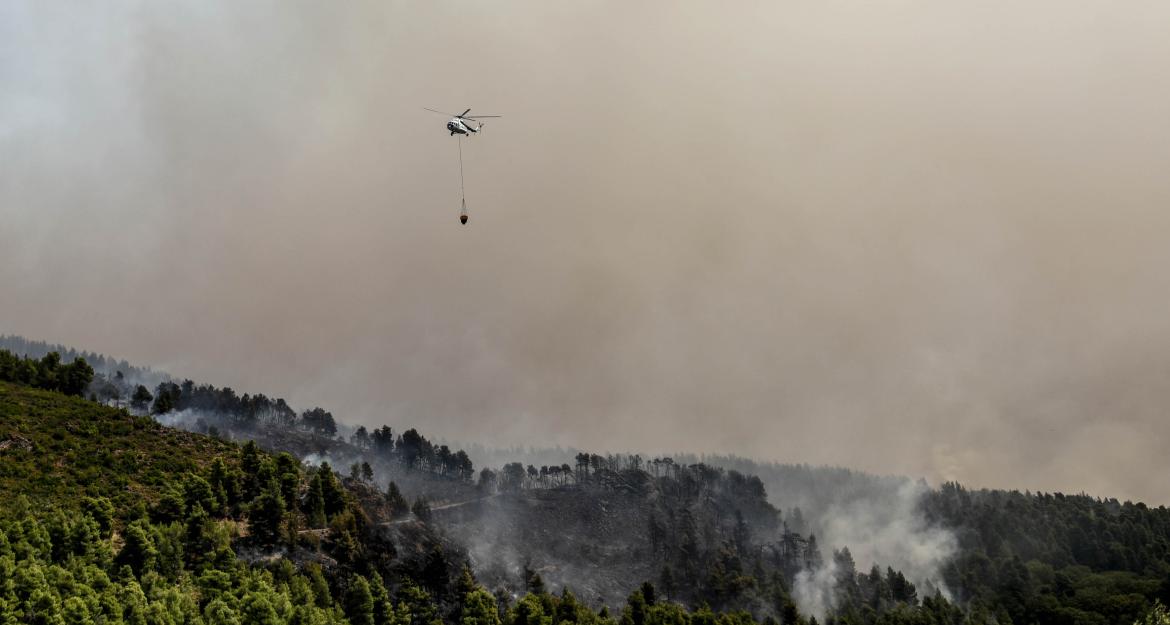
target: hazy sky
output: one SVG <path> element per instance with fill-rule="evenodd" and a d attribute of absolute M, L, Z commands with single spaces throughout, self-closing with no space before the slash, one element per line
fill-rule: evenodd
<path fill-rule="evenodd" d="M 600 449 L 721 451 L 1006 487 L 1071 491 L 1170 502 L 1170 37 L 1170 5 L 1163 1 L 957 0 L 702 2 L 105 2 L 0 1 L 0 330 L 100 351 L 219 385 L 284 397 L 302 409 L 319 403 L 347 422 L 418 427 L 428 435 L 498 444 L 558 444 Z M 463 145 L 470 224 L 460 227 L 457 142 L 424 107 L 505 115 Z"/>

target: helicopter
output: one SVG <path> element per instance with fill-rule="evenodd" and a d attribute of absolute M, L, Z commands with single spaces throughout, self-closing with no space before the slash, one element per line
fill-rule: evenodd
<path fill-rule="evenodd" d="M 498 118 L 503 116 L 495 115 L 486 115 L 468 116 L 470 108 L 457 115 L 424 107 L 424 110 L 451 116 L 451 119 L 447 122 L 446 127 L 449 131 L 451 136 L 458 134 L 469 136 L 479 132 L 483 126 L 482 121 L 474 125 L 467 120 L 476 120 L 486 118 Z"/>

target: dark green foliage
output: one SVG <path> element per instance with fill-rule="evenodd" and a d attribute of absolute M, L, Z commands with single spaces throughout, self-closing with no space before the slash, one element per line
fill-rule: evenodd
<path fill-rule="evenodd" d="M 157 387 L 153 403 L 151 407 L 151 413 L 159 415 L 168 413 L 176 409 L 178 404 L 181 393 L 179 386 L 171 382 L 163 382 Z"/>
<path fill-rule="evenodd" d="M 392 604 L 387 590 L 380 575 L 374 573 L 368 580 L 373 607 L 373 621 L 375 625 L 393 625 L 395 620 L 394 608 Z"/>
<path fill-rule="evenodd" d="M 129 566 L 135 574 L 140 574 L 147 570 L 154 570 L 158 554 L 151 533 L 151 528 L 148 522 L 140 519 L 128 525 L 124 533 L 124 542 L 116 560 L 116 564 Z"/>
<path fill-rule="evenodd" d="M 430 594 L 411 579 L 405 579 L 395 595 L 395 602 L 405 618 L 405 622 L 400 621 L 400 625 L 431 625 L 437 618 L 437 608 Z"/>
<path fill-rule="evenodd" d="M 301 417 L 301 422 L 303 426 L 317 433 L 331 437 L 336 434 L 336 426 L 334 418 L 332 414 L 319 407 L 316 407 L 304 412 Z"/>
<path fill-rule="evenodd" d="M 317 472 L 320 482 L 325 514 L 331 518 L 346 509 L 347 503 L 347 498 L 338 478 L 328 463 L 322 463 Z"/>
<path fill-rule="evenodd" d="M 325 527 L 327 520 L 322 477 L 322 473 L 318 471 L 313 476 L 310 482 L 306 498 L 303 505 L 305 513 L 307 517 L 309 527 L 314 528 L 321 528 Z"/>
<path fill-rule="evenodd" d="M 135 390 L 131 398 L 131 406 L 138 410 L 145 410 L 150 404 L 153 401 L 154 397 L 146 387 L 142 385 L 137 385 Z"/>
<path fill-rule="evenodd" d="M 286 508 L 280 485 L 276 480 L 272 480 L 269 485 L 249 506 L 249 520 L 253 536 L 260 545 L 270 547 L 275 546 L 281 538 L 281 531 L 285 522 Z"/>
<path fill-rule="evenodd" d="M 530 593 L 537 594 L 545 593 L 545 587 L 543 579 L 536 570 L 533 570 L 526 564 L 523 571 L 526 590 Z"/>
<path fill-rule="evenodd" d="M 622 625 L 645 625 L 648 604 L 641 590 L 637 590 L 628 597 L 627 604 L 623 611 L 623 616 L 621 620 Z"/>
<path fill-rule="evenodd" d="M 93 518 L 98 524 L 102 532 L 103 536 L 108 537 L 113 528 L 113 524 L 115 516 L 115 510 L 112 502 L 107 497 L 85 497 L 82 501 L 82 510 Z"/>
<path fill-rule="evenodd" d="M 10 554 L 0 554 L 0 623 L 49 623 L 55 625 L 78 623 L 240 623 L 279 624 L 289 622 L 324 623 L 345 623 L 326 600 L 324 607 L 298 600 L 302 595 L 312 597 L 313 577 L 290 568 L 279 583 L 266 570 L 242 565 L 232 560 L 212 560 L 199 574 L 187 567 L 165 573 L 153 544 L 162 529 L 140 519 L 126 527 L 124 544 L 116 559 L 106 560 L 101 554 L 110 552 L 111 540 L 90 533 L 84 549 L 75 549 L 64 561 L 54 557 L 52 543 L 36 537 L 42 526 L 27 507 L 16 516 L 0 521 L 0 536 L 17 536 L 20 547 Z M 87 535 L 77 528 L 96 523 L 89 515 L 74 519 L 64 517 L 66 535 Z M 295 604 L 301 620 L 286 620 L 278 611 Z"/>
<path fill-rule="evenodd" d="M 325 547 L 326 552 L 345 566 L 354 569 L 363 555 L 363 546 L 360 540 L 362 533 L 359 527 L 359 520 L 361 516 L 348 509 L 333 516 L 330 521 Z"/>
<path fill-rule="evenodd" d="M 215 545 L 212 533 L 212 521 L 202 506 L 197 505 L 188 511 L 183 523 L 184 533 L 183 551 L 188 567 L 198 570 L 204 565 L 210 562 L 213 549 Z"/>
<path fill-rule="evenodd" d="M 1021 493 L 1014 491 L 970 491 L 950 482 L 926 495 L 921 507 L 932 521 L 955 529 L 961 551 L 944 571 L 945 582 L 962 593 L 958 598 L 979 610 L 1008 617 L 1014 622 L 1133 622 L 1148 609 L 1163 580 L 1170 579 L 1170 510 L 1079 495 Z M 893 591 L 899 573 L 889 583 Z"/>
<path fill-rule="evenodd" d="M 211 464 L 207 482 L 211 487 L 217 502 L 216 510 L 222 513 L 226 513 L 240 503 L 242 495 L 240 485 L 241 479 L 239 470 L 230 468 L 222 458 L 216 458 Z"/>
<path fill-rule="evenodd" d="M 244 499 L 251 499 L 258 495 L 265 483 L 261 481 L 261 472 L 262 462 L 260 450 L 254 441 L 249 440 L 242 448 L 240 452 L 240 468 L 242 476 L 243 494 Z"/>
<path fill-rule="evenodd" d="M 87 363 L 84 358 L 79 358 L 69 364 L 61 366 L 58 373 L 58 390 L 67 395 L 80 396 L 84 394 L 94 376 L 94 371 Z"/>
<path fill-rule="evenodd" d="M 189 472 L 184 478 L 183 485 L 184 507 L 184 513 L 188 513 L 197 506 L 213 515 L 221 514 L 222 508 L 220 501 L 209 482 L 200 476 Z"/>
<path fill-rule="evenodd" d="M 364 577 L 357 575 L 350 580 L 349 588 L 346 593 L 345 608 L 346 615 L 352 625 L 374 625 L 375 601 L 368 582 Z"/>
<path fill-rule="evenodd" d="M 62 360 L 58 352 L 49 352 L 38 360 L 27 357 L 20 357 L 6 350 L 0 350 L 0 382 L 10 382 L 47 390 L 57 391 L 74 396 L 83 396 L 94 376 L 94 371 L 84 358 L 78 357 L 67 364 L 62 364 Z"/>
<path fill-rule="evenodd" d="M 653 606 L 656 602 L 656 594 L 654 586 L 648 581 L 642 584 L 640 590 L 644 599 L 647 604 Z"/>
<path fill-rule="evenodd" d="M 459 621 L 460 625 L 502 625 L 498 610 L 495 597 L 481 587 L 475 587 L 464 595 Z"/>
<path fill-rule="evenodd" d="M 302 478 L 301 473 L 301 464 L 290 454 L 286 452 L 278 454 L 275 458 L 275 467 L 276 479 L 279 480 L 281 494 L 288 509 L 292 511 L 295 507 L 298 489 Z"/>

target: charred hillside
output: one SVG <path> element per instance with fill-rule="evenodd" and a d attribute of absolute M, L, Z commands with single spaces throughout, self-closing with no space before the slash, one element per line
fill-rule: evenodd
<path fill-rule="evenodd" d="M 663 596 L 688 603 L 706 601 L 716 607 L 762 601 L 754 584 L 744 585 L 741 578 L 751 570 L 762 575 L 800 568 L 795 562 L 811 553 L 806 548 L 799 554 L 780 548 L 785 544 L 809 545 L 807 539 L 782 532 L 779 514 L 769 503 L 757 479 L 703 465 L 670 468 L 655 474 L 615 458 L 600 460 L 592 471 L 583 468 L 573 483 L 542 487 L 538 483 L 525 487 L 507 482 L 499 494 L 435 514 L 435 521 L 468 546 L 472 562 L 485 581 L 504 585 L 519 578 L 526 569 L 538 572 L 553 588 L 572 587 L 582 599 L 599 604 L 618 604 L 640 581 L 653 580 Z"/>

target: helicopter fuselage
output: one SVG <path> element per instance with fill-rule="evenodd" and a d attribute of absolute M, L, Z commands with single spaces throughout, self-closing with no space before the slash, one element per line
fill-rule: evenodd
<path fill-rule="evenodd" d="M 448 121 L 446 126 L 452 136 L 455 134 L 469 135 L 479 131 L 479 127 L 470 125 L 464 120 L 460 118 L 453 118 Z"/>

